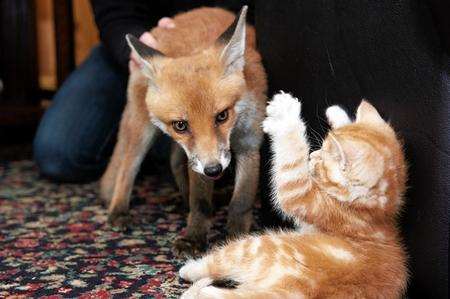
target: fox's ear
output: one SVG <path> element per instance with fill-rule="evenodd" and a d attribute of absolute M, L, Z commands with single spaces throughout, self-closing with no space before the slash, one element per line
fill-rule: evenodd
<path fill-rule="evenodd" d="M 241 10 L 235 20 L 225 32 L 219 37 L 217 42 L 225 46 L 221 54 L 221 58 L 225 66 L 225 76 L 234 72 L 239 72 L 243 70 L 245 62 L 244 53 L 245 55 L 246 35 L 246 17 L 248 6 L 243 6 Z"/>
<path fill-rule="evenodd" d="M 370 103 L 363 99 L 357 110 L 356 117 L 356 122 L 374 123 L 375 124 L 380 123 L 378 124 L 385 123 L 385 122 L 378 112 L 375 107 L 370 104 Z"/>
<path fill-rule="evenodd" d="M 157 56 L 164 56 L 162 53 L 148 46 L 143 43 L 137 38 L 131 34 L 126 34 L 125 38 L 128 44 L 132 51 L 136 53 L 140 61 L 141 69 L 144 75 L 148 77 L 149 79 L 153 80 L 155 72 L 155 67 L 151 61 L 150 58 Z"/>

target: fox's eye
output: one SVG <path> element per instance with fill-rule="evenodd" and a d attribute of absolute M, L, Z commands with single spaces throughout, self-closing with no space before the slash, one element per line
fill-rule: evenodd
<path fill-rule="evenodd" d="M 228 118 L 228 109 L 226 109 L 224 110 L 218 114 L 216 116 L 216 121 L 217 123 L 221 123 L 225 122 Z"/>
<path fill-rule="evenodd" d="M 173 120 L 172 125 L 175 131 L 177 131 L 179 133 L 184 133 L 188 128 L 188 123 L 185 121 L 174 121 Z"/>

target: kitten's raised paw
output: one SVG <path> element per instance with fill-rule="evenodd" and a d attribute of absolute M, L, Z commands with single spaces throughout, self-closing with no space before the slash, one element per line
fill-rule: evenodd
<path fill-rule="evenodd" d="M 298 99 L 287 93 L 282 92 L 275 95 L 272 100 L 266 108 L 267 116 L 263 123 L 263 128 L 264 132 L 272 135 L 285 133 L 293 129 L 298 129 L 299 124 L 303 124 L 300 119 L 301 104 Z"/>
<path fill-rule="evenodd" d="M 338 106 L 338 105 L 334 105 L 329 107 L 326 109 L 326 114 L 328 121 L 332 128 L 338 128 L 347 125 L 351 123 L 351 121 L 345 110 Z"/>
<path fill-rule="evenodd" d="M 206 241 L 196 240 L 184 237 L 179 237 L 175 242 L 173 246 L 175 255 L 179 257 L 194 257 L 198 256 L 205 251 L 207 246 Z"/>

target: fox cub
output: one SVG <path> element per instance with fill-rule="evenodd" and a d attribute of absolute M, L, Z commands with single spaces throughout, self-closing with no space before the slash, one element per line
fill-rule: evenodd
<path fill-rule="evenodd" d="M 235 188 L 230 202 L 227 226 L 229 234 L 235 235 L 249 231 L 252 221 L 252 208 L 258 184 L 260 159 L 259 150 L 263 135 L 261 124 L 266 103 L 266 79 L 260 56 L 257 52 L 254 29 L 246 24 L 247 7 L 243 7 L 238 17 L 228 11 L 218 8 L 201 8 L 177 15 L 173 19 L 177 27 L 171 29 L 155 28 L 151 31 L 160 46 L 158 50 L 150 48 L 131 35 L 127 35 L 128 44 L 138 56 L 142 65 L 141 71 L 130 74 L 128 89 L 128 101 L 121 121 L 118 139 L 113 155 L 106 171 L 101 180 L 101 196 L 109 208 L 109 222 L 116 226 L 126 225 L 131 190 L 142 159 L 160 131 L 168 134 L 174 141 L 171 157 L 171 168 L 180 191 L 189 203 L 190 212 L 188 217 L 186 235 L 177 239 L 174 246 L 177 254 L 193 255 L 205 249 L 212 207 L 212 193 L 214 180 L 219 178 L 230 163 L 232 151 L 236 161 Z"/>
<path fill-rule="evenodd" d="M 200 259 L 188 261 L 180 270 L 181 277 L 195 283 L 181 298 L 400 298 L 405 290 L 407 278 L 406 257 L 400 241 L 395 219 L 403 202 L 402 197 L 405 189 L 406 169 L 402 148 L 392 128 L 380 116 L 374 107 L 363 100 L 356 113 L 356 119 L 353 123 L 344 110 L 335 105 L 327 109 L 326 114 L 332 128 L 319 150 L 310 154 L 304 123 L 300 117 L 300 103 L 288 94 L 277 94 L 267 108 L 267 117 L 263 124 L 264 129 L 272 138 L 274 203 L 282 214 L 296 222 L 299 229 L 289 232 L 271 232 L 257 236 L 246 237 L 219 248 Z M 217 288 L 214 281 L 233 280 L 237 288 Z"/>

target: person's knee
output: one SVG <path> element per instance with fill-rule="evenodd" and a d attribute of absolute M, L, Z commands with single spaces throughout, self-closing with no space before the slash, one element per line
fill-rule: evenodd
<path fill-rule="evenodd" d="M 65 182 L 87 182 L 96 179 L 99 175 L 99 169 L 86 169 L 76 161 L 78 160 L 70 150 L 70 149 L 63 144 L 47 138 L 38 132 L 35 138 L 33 146 L 34 156 L 34 160 L 42 176 L 56 181 Z"/>
<path fill-rule="evenodd" d="M 34 143 L 34 158 L 41 172 L 45 176 L 56 180 L 68 182 L 82 182 L 94 180 L 99 177 L 106 166 L 113 134 L 120 119 L 126 100 L 126 76 L 117 71 L 108 59 L 105 50 L 101 47 L 94 49 L 88 59 L 75 71 L 69 77 L 54 96 L 51 107 L 45 112 L 38 129 Z M 101 80 L 92 80 L 93 75 L 103 73 Z"/>
<path fill-rule="evenodd" d="M 33 150 L 34 160 L 39 169 L 40 173 L 46 177 L 57 180 L 66 181 L 68 178 L 73 176 L 68 165 L 68 154 L 61 144 L 59 144 L 48 139 L 43 136 L 39 132 L 35 138 L 33 146 Z"/>

